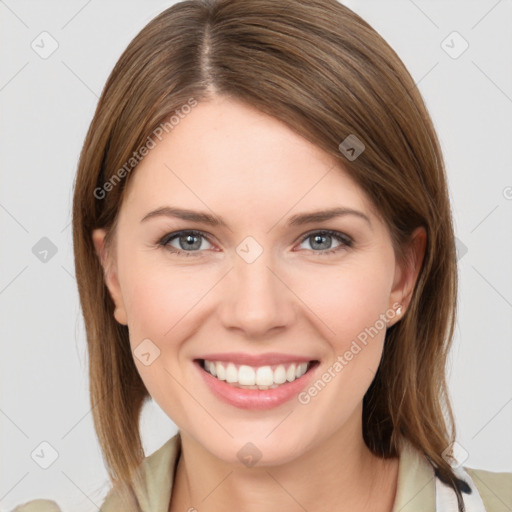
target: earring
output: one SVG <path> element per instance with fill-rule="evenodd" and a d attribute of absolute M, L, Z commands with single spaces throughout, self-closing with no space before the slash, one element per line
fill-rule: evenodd
<path fill-rule="evenodd" d="M 401 315 L 402 313 L 402 307 L 401 305 L 397 308 L 396 313 L 397 315 Z"/>

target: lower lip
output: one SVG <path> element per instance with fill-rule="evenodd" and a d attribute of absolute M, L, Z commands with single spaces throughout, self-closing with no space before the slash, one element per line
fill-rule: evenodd
<path fill-rule="evenodd" d="M 299 394 L 304 389 L 311 379 L 315 370 L 318 365 L 316 361 L 305 374 L 291 382 L 284 383 L 273 389 L 261 390 L 246 389 L 234 387 L 229 384 L 214 377 L 210 373 L 203 369 L 200 362 L 194 361 L 195 364 L 203 379 L 210 389 L 218 398 L 227 403 L 240 409 L 263 410 L 267 410 L 283 404 Z"/>

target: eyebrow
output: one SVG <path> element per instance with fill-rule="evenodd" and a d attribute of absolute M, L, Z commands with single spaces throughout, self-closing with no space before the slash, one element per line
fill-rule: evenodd
<path fill-rule="evenodd" d="M 177 218 L 193 222 L 202 223 L 213 226 L 217 226 L 228 227 L 226 222 L 220 217 L 208 213 L 180 208 L 165 206 L 156 209 L 148 213 L 141 219 L 141 223 L 148 221 L 150 219 L 158 217 L 166 217 Z M 326 221 L 335 218 L 348 215 L 356 216 L 364 220 L 372 227 L 369 217 L 360 211 L 354 209 L 342 207 L 333 208 L 298 214 L 291 216 L 288 220 L 287 226 L 294 226 Z"/>

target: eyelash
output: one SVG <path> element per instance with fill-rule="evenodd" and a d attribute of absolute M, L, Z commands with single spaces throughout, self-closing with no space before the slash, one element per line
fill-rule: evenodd
<path fill-rule="evenodd" d="M 205 233 L 195 230 L 185 230 L 167 234 L 158 241 L 158 245 L 164 248 L 170 252 L 179 256 L 194 257 L 200 256 L 203 251 L 198 250 L 194 251 L 183 251 L 168 245 L 171 241 L 184 235 L 191 235 L 203 237 L 211 243 Z M 335 253 L 344 248 L 353 246 L 353 240 L 347 235 L 343 233 L 331 230 L 317 230 L 309 232 L 302 237 L 299 243 L 300 244 L 315 235 L 328 235 L 334 238 L 342 244 L 334 249 L 328 249 L 321 251 L 310 250 L 320 255 L 326 255 Z"/>

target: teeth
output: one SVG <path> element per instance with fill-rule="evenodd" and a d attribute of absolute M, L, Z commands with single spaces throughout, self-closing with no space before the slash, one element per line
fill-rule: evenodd
<path fill-rule="evenodd" d="M 288 369 L 286 373 L 286 379 L 290 382 L 291 382 L 296 379 L 295 374 L 296 368 L 295 364 L 292 364 Z"/>
<path fill-rule="evenodd" d="M 270 366 L 265 366 L 257 368 L 256 377 L 256 384 L 259 386 L 269 386 L 274 383 L 273 378 L 273 372 Z"/>
<path fill-rule="evenodd" d="M 239 382 L 238 381 L 237 369 L 233 363 L 229 363 L 226 369 L 226 382 L 231 383 Z"/>
<path fill-rule="evenodd" d="M 216 364 L 215 362 L 215 367 L 216 375 L 219 380 L 226 380 L 226 371 L 224 367 L 221 363 L 217 362 Z"/>
<path fill-rule="evenodd" d="M 249 366 L 241 365 L 239 371 L 238 378 L 237 380 L 239 384 L 244 385 L 255 385 L 255 372 L 253 368 Z"/>
<path fill-rule="evenodd" d="M 286 370 L 284 366 L 283 365 L 279 365 L 274 372 L 273 379 L 276 384 L 281 384 L 285 382 L 286 382 Z"/>
<path fill-rule="evenodd" d="M 307 372 L 307 363 L 302 363 L 298 365 L 297 366 L 295 375 L 297 379 Z"/>
<path fill-rule="evenodd" d="M 244 365 L 237 366 L 233 363 L 226 363 L 204 360 L 204 369 L 213 376 L 232 384 L 236 387 L 242 387 L 250 389 L 273 389 L 286 382 L 291 382 L 304 375 L 309 368 L 310 363 L 292 363 L 288 365 L 265 366 L 254 368 L 250 366 Z"/>

